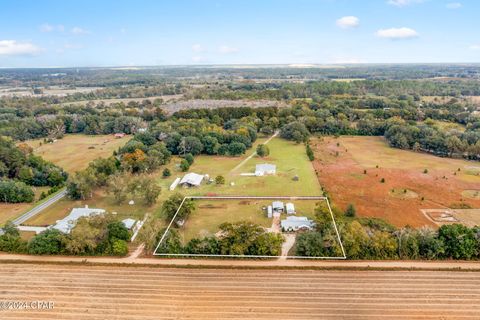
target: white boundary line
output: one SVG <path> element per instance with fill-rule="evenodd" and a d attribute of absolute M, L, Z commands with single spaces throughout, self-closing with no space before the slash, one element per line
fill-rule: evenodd
<path fill-rule="evenodd" d="M 185 196 L 180 204 L 162 236 L 154 251 L 153 255 L 156 256 L 190 257 L 211 257 L 226 258 L 224 257 L 233 258 L 262 258 L 277 259 L 281 256 L 247 255 L 226 255 L 204 254 L 182 254 L 156 253 L 160 245 L 164 240 L 167 234 L 179 212 L 184 203 L 187 199 L 198 200 L 215 200 L 224 199 L 228 200 L 241 199 L 259 199 L 274 200 L 278 199 L 295 200 L 322 200 L 326 201 L 334 226 L 335 231 L 338 239 L 343 256 L 335 257 L 325 257 L 289 256 L 285 257 L 288 259 L 309 259 L 342 260 L 346 260 L 346 255 L 336 223 L 328 198 L 323 196 Z"/>

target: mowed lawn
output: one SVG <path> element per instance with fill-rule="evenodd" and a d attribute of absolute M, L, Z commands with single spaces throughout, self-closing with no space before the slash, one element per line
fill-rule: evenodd
<path fill-rule="evenodd" d="M 41 156 L 45 159 L 61 167 L 68 172 L 72 173 L 86 168 L 91 161 L 98 158 L 103 158 L 110 157 L 113 153 L 113 151 L 124 145 L 130 139 L 129 135 L 122 138 L 116 138 L 112 135 L 88 135 L 77 134 L 73 135 L 65 135 L 65 137 L 52 143 L 44 143 L 42 139 L 38 139 L 26 141 L 26 143 L 34 149 L 34 153 Z"/>
<path fill-rule="evenodd" d="M 243 200 L 234 199 L 230 200 L 195 200 L 196 205 L 196 209 L 188 218 L 184 226 L 179 229 L 182 238 L 185 243 L 193 238 L 200 237 L 211 236 L 218 232 L 221 224 L 227 222 L 234 223 L 242 221 L 248 221 L 262 226 L 268 228 L 272 226 L 272 218 L 267 217 L 266 212 L 263 208 L 271 204 L 273 200 L 253 199 L 245 199 Z M 290 201 L 282 200 L 284 203 L 289 202 L 293 202 L 298 216 L 305 216 L 310 218 L 314 218 L 316 205 L 321 200 L 294 200 Z M 286 214 L 282 214 L 282 219 L 286 218 Z"/>
<path fill-rule="evenodd" d="M 218 175 L 224 176 L 226 180 L 225 185 L 208 184 L 204 183 L 198 188 L 186 188 L 178 187 L 174 192 L 167 190 L 176 177 L 181 177 L 185 174 L 177 170 L 167 179 L 159 179 L 167 195 L 175 192 L 179 192 L 189 195 L 242 195 L 265 196 L 316 196 L 321 195 L 321 189 L 311 162 L 307 158 L 304 145 L 295 143 L 279 138 L 274 138 L 267 144 L 270 150 L 270 156 L 263 158 L 255 156 L 246 161 L 241 167 L 235 168 L 250 155 L 255 149 L 249 150 L 245 156 L 239 157 L 198 156 L 189 171 L 201 174 L 207 174 L 213 179 Z M 259 177 L 251 176 L 241 176 L 241 173 L 254 173 L 256 164 L 268 163 L 277 165 L 277 175 Z M 298 182 L 292 179 L 298 175 Z M 263 139 L 256 143 L 263 143 Z"/>
<path fill-rule="evenodd" d="M 185 195 L 206 196 L 234 195 L 245 196 L 322 196 L 321 188 L 311 162 L 307 158 L 304 145 L 295 143 L 279 138 L 274 138 L 267 144 L 270 150 L 270 155 L 264 159 L 255 155 L 238 167 L 255 149 L 251 150 L 243 157 L 198 156 L 189 171 L 201 174 L 207 174 L 212 178 L 222 174 L 226 179 L 225 185 L 220 185 L 203 183 L 200 187 L 192 188 L 177 187 L 175 191 L 168 190 L 169 185 L 178 177 L 182 177 L 185 173 L 176 171 L 167 179 L 159 179 L 163 185 L 162 198 L 176 192 L 180 192 Z M 227 222 L 250 221 L 270 228 L 272 220 L 267 218 L 261 208 L 270 204 L 271 200 L 263 200 L 251 199 L 249 200 L 196 200 L 197 210 L 189 216 L 185 225 L 180 231 L 185 241 L 198 237 L 215 234 L 222 223 Z M 277 165 L 277 175 L 259 177 L 251 176 L 241 176 L 240 173 L 251 173 L 255 171 L 255 164 L 269 163 Z M 315 205 L 319 201 L 293 200 L 299 215 L 313 218 Z M 298 175 L 298 182 L 292 179 Z M 264 138 L 256 143 L 264 143 Z"/>

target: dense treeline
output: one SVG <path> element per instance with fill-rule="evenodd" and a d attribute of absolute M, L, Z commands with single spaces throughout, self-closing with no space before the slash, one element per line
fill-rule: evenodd
<path fill-rule="evenodd" d="M 137 85 L 149 86 L 169 82 L 186 82 L 201 83 L 207 81 L 214 81 L 248 79 L 282 80 L 313 79 L 378 79 L 382 80 L 391 79 L 420 79 L 440 77 L 471 78 L 479 78 L 480 66 L 473 64 L 452 64 L 448 65 L 430 64 L 378 64 L 374 65 L 355 65 L 311 67 L 294 66 L 280 66 L 276 67 L 262 66 L 257 68 L 236 66 L 237 67 L 202 67 L 198 66 L 192 67 L 156 67 L 123 69 L 125 68 L 77 68 L 21 69 L 0 69 L 0 84 L 16 86 L 21 85 L 39 87 L 43 87 L 56 85 L 77 87 L 97 87 Z"/>
<path fill-rule="evenodd" d="M 244 255 L 269 256 L 280 256 L 282 244 L 284 240 L 281 234 L 267 232 L 263 227 L 247 221 L 242 221 L 235 223 L 225 223 L 220 226 L 219 236 L 211 236 L 200 238 L 192 238 L 185 246 L 182 243 L 177 229 L 170 229 L 158 248 L 157 253 L 178 254 L 225 255 L 233 255 L 240 256 Z M 158 234 L 156 240 L 158 242 L 166 230 L 161 230 Z"/>
<path fill-rule="evenodd" d="M 347 212 L 342 213 L 334 209 L 337 224 L 346 254 L 349 259 L 463 259 L 467 260 L 474 259 L 480 259 L 480 227 L 470 228 L 460 224 L 444 225 L 437 230 L 427 227 L 417 229 L 406 227 L 398 229 L 382 220 L 369 218 L 356 218 Z M 300 233 L 297 237 L 295 250 L 298 256 L 343 256 L 328 210 L 325 206 L 319 206 L 316 211 L 316 231 Z"/>
<path fill-rule="evenodd" d="M 19 202 L 32 202 L 34 199 L 34 194 L 31 186 L 45 186 L 56 187 L 64 184 L 67 177 L 67 173 L 57 166 L 44 160 L 40 157 L 32 154 L 32 150 L 28 145 L 22 144 L 18 146 L 11 140 L 0 136 L 0 202 L 18 203 Z"/>
<path fill-rule="evenodd" d="M 229 99 L 233 100 L 244 99 L 270 99 L 277 100 L 300 99 L 311 98 L 318 101 L 322 96 L 343 95 L 360 96 L 373 95 L 381 97 L 386 97 L 393 96 L 403 98 L 410 96 L 418 100 L 423 96 L 446 96 L 455 97 L 480 95 L 480 82 L 477 80 L 471 80 L 467 81 L 461 80 L 437 81 L 433 80 L 374 80 L 352 81 L 310 81 L 303 83 L 285 83 L 277 82 L 256 84 L 254 83 L 235 83 L 212 87 L 207 89 L 203 88 L 199 89 L 187 94 L 188 97 L 192 97 L 198 99 Z"/>
<path fill-rule="evenodd" d="M 416 151 L 420 150 L 433 153 L 437 155 L 446 156 L 451 156 L 464 157 L 469 159 L 480 160 L 480 122 L 475 123 L 464 132 L 454 132 L 446 133 L 433 126 L 429 126 L 428 123 L 414 124 L 410 124 L 400 119 L 392 119 L 388 124 L 384 135 L 391 146 L 403 149 L 411 149 Z"/>
<path fill-rule="evenodd" d="M 287 99 L 291 108 L 248 108 L 193 109 L 179 111 L 170 116 L 166 115 L 158 102 L 131 103 L 128 107 L 121 103 L 108 107 L 102 105 L 92 106 L 51 106 L 39 104 L 27 108 L 23 100 L 7 99 L 0 102 L 4 107 L 0 111 L 0 134 L 7 135 L 19 140 L 40 137 L 60 137 L 65 133 L 106 134 L 118 132 L 130 133 L 149 132 L 135 140 L 145 145 L 138 149 L 146 153 L 150 143 L 163 142 L 171 154 L 222 154 L 237 155 L 249 148 L 257 133 L 270 134 L 282 127 L 282 137 L 298 141 L 305 141 L 309 134 L 340 135 L 385 135 L 392 146 L 425 151 L 444 156 L 463 156 L 470 159 L 478 158 L 480 119 L 475 113 L 476 106 L 465 100 L 453 98 L 447 101 L 421 102 L 421 95 L 454 95 L 476 94 L 480 87 L 477 81 L 471 80 L 414 81 L 410 80 L 392 81 L 369 80 L 365 81 L 343 82 L 319 81 L 303 83 L 235 83 L 228 85 L 221 84 L 198 88 L 195 92 L 201 97 L 239 99 L 250 98 Z M 442 129 L 429 120 L 457 123 L 466 130 Z"/>

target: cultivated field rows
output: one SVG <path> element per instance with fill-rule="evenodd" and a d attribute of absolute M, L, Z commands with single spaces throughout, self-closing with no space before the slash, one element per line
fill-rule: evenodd
<path fill-rule="evenodd" d="M 106 319 L 176 319 L 180 318 L 221 319 L 315 319 L 321 318 L 366 319 L 402 318 L 433 319 L 477 318 L 480 311 L 480 274 L 471 272 L 423 271 L 351 271 L 289 270 L 180 269 L 154 268 L 141 267 L 2 264 L 0 268 L 0 299 L 5 300 L 41 300 L 54 301 L 56 307 L 52 310 L 0 311 L 1 319 Z"/>

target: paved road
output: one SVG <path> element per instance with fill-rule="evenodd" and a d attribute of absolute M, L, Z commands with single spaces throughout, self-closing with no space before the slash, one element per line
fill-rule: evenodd
<path fill-rule="evenodd" d="M 242 270 L 206 268 L 198 269 L 75 265 L 0 264 L 0 301 L 52 301 L 55 308 L 48 310 L 0 310 L 0 319 L 115 319 L 119 320 L 200 319 L 276 319 L 375 319 L 480 319 L 480 273 L 451 271 L 385 271 L 329 270 Z"/>
<path fill-rule="evenodd" d="M 12 221 L 14 224 L 19 225 L 25 222 L 31 218 L 38 214 L 49 206 L 53 204 L 63 198 L 67 194 L 66 190 L 62 190 L 62 191 L 58 193 L 41 204 L 33 208 L 19 217 Z"/>
<path fill-rule="evenodd" d="M 471 270 L 480 271 L 480 262 L 472 261 L 456 261 L 450 260 L 446 261 L 390 260 L 320 260 L 298 259 L 267 259 L 263 260 L 249 259 L 180 259 L 182 258 L 175 259 L 144 257 L 140 257 L 137 253 L 131 256 L 122 258 L 112 257 L 61 256 L 42 256 L 0 253 L 0 264 L 10 261 L 27 262 L 37 262 L 68 263 L 72 262 L 79 263 L 88 262 L 92 264 L 127 264 L 159 266 L 194 266 L 203 267 L 240 268 L 273 268 L 277 267 L 286 268 L 359 268 L 394 269 L 454 270 Z"/>

